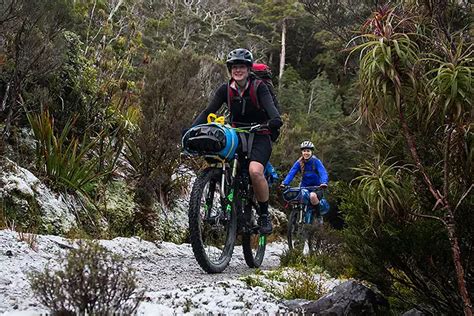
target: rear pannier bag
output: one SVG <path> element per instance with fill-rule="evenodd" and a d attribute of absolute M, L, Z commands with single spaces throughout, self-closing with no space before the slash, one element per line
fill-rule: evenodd
<path fill-rule="evenodd" d="M 229 126 L 213 123 L 208 123 L 195 126 L 189 129 L 184 136 L 182 140 L 182 144 L 185 151 L 193 155 L 208 156 L 218 156 L 224 159 L 231 159 L 233 158 L 238 145 L 238 137 L 236 131 Z"/>

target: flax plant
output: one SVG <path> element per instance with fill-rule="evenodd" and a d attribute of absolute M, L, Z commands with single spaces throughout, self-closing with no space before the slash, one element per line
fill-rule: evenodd
<path fill-rule="evenodd" d="M 90 188 L 101 175 L 96 173 L 97 159 L 92 153 L 95 143 L 94 139 L 89 141 L 85 135 L 81 144 L 76 136 L 70 136 L 74 119 L 68 120 L 60 135 L 54 131 L 54 120 L 47 110 L 37 114 L 26 114 L 34 134 L 37 141 L 37 159 L 38 167 L 45 172 L 48 177 L 56 185 L 75 190 L 87 195 Z"/>

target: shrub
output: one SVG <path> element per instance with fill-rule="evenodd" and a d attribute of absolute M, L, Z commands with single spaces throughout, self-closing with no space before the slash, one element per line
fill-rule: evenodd
<path fill-rule="evenodd" d="M 83 314 L 106 315 L 117 313 L 129 315 L 134 313 L 144 293 L 138 290 L 135 278 L 135 273 L 123 258 L 110 252 L 102 246 L 95 242 L 80 242 L 78 248 L 72 250 L 63 258 L 65 265 L 63 269 L 55 271 L 48 267 L 42 272 L 34 272 L 29 275 L 31 287 L 38 297 L 42 304 L 50 308 L 53 313 L 65 315 Z"/>
<path fill-rule="evenodd" d="M 329 227 L 329 225 L 324 225 L 324 229 L 318 229 L 313 234 L 312 243 L 315 244 L 315 249 L 307 255 L 304 255 L 301 249 L 286 250 L 280 257 L 281 266 L 286 267 L 304 268 L 307 267 L 314 268 L 318 267 L 326 271 L 333 277 L 350 277 L 353 275 L 353 271 L 347 250 L 342 240 L 342 237 L 340 232 Z"/>
<path fill-rule="evenodd" d="M 296 271 L 288 276 L 287 281 L 287 285 L 284 289 L 283 296 L 286 299 L 299 299 L 316 300 L 323 296 L 325 292 L 323 288 L 321 280 L 316 280 L 314 274 L 311 269 L 305 267 L 304 269 Z"/>

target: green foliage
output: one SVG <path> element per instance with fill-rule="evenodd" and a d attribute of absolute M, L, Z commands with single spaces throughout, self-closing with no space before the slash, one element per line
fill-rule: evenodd
<path fill-rule="evenodd" d="M 454 277 L 454 269 L 450 256 L 450 248 L 447 236 L 439 222 L 420 219 L 412 216 L 409 221 L 400 222 L 396 216 L 385 216 L 383 222 L 377 217 L 371 216 L 369 209 L 360 193 L 356 188 L 351 188 L 343 197 L 343 201 L 340 207 L 344 215 L 346 226 L 343 233 L 350 264 L 356 277 L 365 279 L 377 285 L 379 289 L 394 300 L 401 308 L 406 310 L 409 306 L 421 302 L 425 304 L 424 308 L 433 313 L 448 313 L 460 312 L 460 299 L 457 295 L 456 285 L 450 279 Z M 468 222 L 470 217 L 465 217 Z"/>
<path fill-rule="evenodd" d="M 336 278 L 353 276 L 353 268 L 350 262 L 350 253 L 348 253 L 343 241 L 341 234 L 337 231 L 330 228 L 329 225 L 325 225 L 323 229 L 316 231 L 313 238 L 314 242 L 318 241 L 319 247 L 314 251 L 307 254 L 303 254 L 302 249 L 285 250 L 280 258 L 280 265 L 283 267 L 292 267 L 297 269 L 308 268 L 327 271 L 330 275 Z"/>
<path fill-rule="evenodd" d="M 359 76 L 359 83 L 361 88 L 360 111 L 369 121 L 380 118 L 381 115 L 397 117 L 397 110 L 404 106 L 407 98 L 402 92 L 402 88 L 416 82 L 412 68 L 418 59 L 420 48 L 413 38 L 417 34 L 411 33 L 415 30 L 412 21 L 403 17 L 396 15 L 394 9 L 385 7 L 380 9 L 374 17 L 367 20 L 364 26 L 368 32 L 361 36 L 364 42 L 352 49 L 351 53 L 361 52 Z M 360 39 L 357 36 L 354 40 Z"/>
<path fill-rule="evenodd" d="M 250 287 L 264 287 L 265 285 L 260 279 L 251 275 L 247 275 L 247 276 L 241 279 L 244 282 Z"/>
<path fill-rule="evenodd" d="M 355 116 L 346 116 L 342 111 L 342 102 L 335 87 L 328 79 L 324 72 L 310 83 L 305 82 L 301 80 L 295 70 L 289 67 L 283 77 L 281 89 L 278 98 L 284 112 L 288 113 L 288 116 L 284 116 L 284 126 L 279 140 L 273 151 L 271 160 L 278 170 L 286 173 L 300 156 L 299 145 L 303 140 L 308 139 L 312 140 L 316 147 L 315 154 L 322 160 L 329 172 L 331 181 L 342 180 L 350 181 L 355 174 L 350 168 L 358 163 L 366 149 L 364 143 L 365 136 L 362 132 L 360 125 L 354 124 Z"/>
<path fill-rule="evenodd" d="M 39 300 L 55 314 L 72 315 L 77 313 L 84 314 L 106 315 L 117 313 L 133 314 L 137 308 L 139 303 L 143 297 L 143 291 L 137 290 L 136 276 L 134 271 L 129 267 L 129 263 L 118 255 L 112 253 L 102 246 L 95 242 L 80 242 L 78 248 L 70 250 L 63 259 L 64 268 L 56 271 L 48 267 L 42 272 L 34 272 L 30 274 L 29 279 L 32 288 Z"/>
<path fill-rule="evenodd" d="M 463 37 L 459 34 L 455 34 L 453 41 L 457 41 L 457 43 L 444 43 L 439 55 L 431 54 L 427 61 L 434 62 L 436 67 L 425 74 L 430 79 L 428 85 L 433 99 L 430 103 L 430 116 L 439 113 L 444 117 L 448 117 L 451 122 L 456 122 L 463 123 L 469 120 L 473 113 L 472 106 L 472 102 L 474 94 L 473 81 L 474 66 L 472 66 L 474 59 L 474 44 L 470 44 L 464 43 Z"/>
<path fill-rule="evenodd" d="M 379 285 L 387 293 L 402 301 L 423 304 L 425 309 L 432 313 L 461 314 L 461 299 L 456 281 L 465 279 L 467 289 L 472 288 L 470 256 L 472 234 L 466 231 L 466 222 L 472 222 L 472 216 L 465 212 L 468 202 L 463 197 L 471 190 L 472 178 L 466 152 L 470 152 L 469 133 L 472 117 L 471 95 L 472 87 L 471 47 L 460 39 L 467 34 L 450 32 L 455 21 L 440 25 L 439 21 L 446 18 L 448 11 L 429 12 L 425 6 L 413 4 L 413 7 L 401 6 L 397 8 L 381 7 L 364 25 L 364 34 L 354 39 L 354 43 L 363 40 L 351 52 L 360 52 L 359 86 L 361 91 L 360 112 L 366 119 L 373 131 L 374 156 L 396 157 L 397 163 L 392 165 L 377 158 L 358 169 L 363 174 L 356 179 L 358 186 L 347 192 L 342 207 L 346 220 L 345 239 L 357 273 Z M 464 275 L 454 268 L 458 251 L 447 238 L 447 231 L 459 242 L 461 262 L 465 271 Z M 450 9 L 462 9 L 453 4 Z M 445 225 L 452 220 L 454 225 Z"/>
<path fill-rule="evenodd" d="M 25 195 L 20 192 L 15 192 L 9 196 L 0 199 L 0 227 L 6 228 L 10 225 L 15 226 L 24 231 L 34 231 L 40 233 L 54 233 L 54 231 L 49 231 L 42 226 L 43 222 L 41 218 L 41 214 L 40 207 L 34 198 L 34 197 Z M 18 203 L 19 200 L 26 201 L 26 205 L 22 205 Z"/>
<path fill-rule="evenodd" d="M 408 199 L 404 199 L 408 196 L 400 183 L 400 179 L 396 174 L 400 168 L 396 166 L 397 162 L 387 166 L 388 160 L 381 161 L 378 156 L 374 163 L 367 161 L 361 166 L 354 169 L 363 174 L 354 179 L 360 184 L 358 190 L 370 211 L 371 216 L 378 216 L 382 222 L 386 212 L 395 212 L 400 217 L 404 217 L 403 210 L 410 210 L 411 205 L 407 205 Z"/>
<path fill-rule="evenodd" d="M 37 152 L 38 166 L 56 185 L 80 191 L 86 194 L 91 190 L 95 182 L 102 175 L 96 173 L 97 158 L 92 155 L 92 150 L 96 141 L 89 139 L 85 134 L 82 143 L 75 137 L 70 138 L 70 133 L 74 122 L 71 118 L 66 124 L 59 136 L 54 130 L 54 121 L 47 110 L 37 114 L 28 114 L 27 116 L 37 141 Z"/>
<path fill-rule="evenodd" d="M 320 298 L 325 294 L 326 294 L 322 286 L 321 278 L 318 280 L 315 275 L 313 270 L 308 268 L 303 268 L 302 270 L 298 270 L 288 276 L 287 280 L 287 284 L 283 291 L 283 297 L 286 299 L 297 299 L 316 300 Z"/>

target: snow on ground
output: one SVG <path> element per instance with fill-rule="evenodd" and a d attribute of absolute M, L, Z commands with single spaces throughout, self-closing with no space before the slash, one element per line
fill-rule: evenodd
<path fill-rule="evenodd" d="M 241 247 L 236 245 L 231 263 L 222 274 L 207 274 L 198 266 L 189 244 L 175 244 L 167 242 L 150 242 L 135 238 L 116 238 L 112 240 L 99 240 L 100 244 L 113 252 L 130 260 L 137 273 L 139 288 L 146 290 L 145 299 L 139 306 L 137 315 L 165 315 L 174 314 L 183 315 L 206 314 L 262 314 L 273 315 L 286 312 L 286 308 L 279 299 L 271 294 L 282 290 L 285 285 L 278 277 L 271 277 L 270 274 L 279 274 L 285 278 L 292 272 L 287 269 L 274 271 L 279 266 L 280 256 L 287 246 L 285 242 L 270 243 L 267 247 L 264 262 L 259 273 L 255 274 L 256 270 L 248 268 L 243 257 Z M 61 237 L 49 235 L 35 235 L 34 249 L 26 242 L 32 238 L 21 240 L 19 233 L 9 230 L 0 230 L 0 315 L 38 315 L 47 313 L 47 309 L 38 302 L 30 288 L 27 277 L 28 271 L 41 270 L 48 264 L 54 268 L 60 267 L 59 257 L 75 245 L 72 241 Z M 315 275 L 326 292 L 341 282 L 327 276 L 323 273 Z M 258 279 L 261 286 L 249 286 L 248 278 Z"/>
<path fill-rule="evenodd" d="M 278 300 L 261 288 L 251 288 L 237 278 L 255 271 L 246 266 L 240 247 L 235 247 L 233 259 L 224 273 L 210 275 L 202 271 L 193 256 L 191 246 L 187 244 L 178 245 L 166 242 L 154 243 L 134 238 L 116 238 L 112 240 L 100 240 L 101 244 L 113 252 L 132 260 L 132 264 L 138 274 L 139 285 L 146 290 L 146 301 L 139 306 L 139 315 L 168 314 L 172 312 L 180 314 L 188 312 L 193 314 L 210 312 L 230 314 L 235 313 L 266 313 L 273 314 L 284 309 Z M 46 264 L 58 265 L 58 256 L 74 245 L 68 240 L 57 236 L 37 235 L 34 250 L 24 241 L 20 241 L 18 233 L 8 230 L 0 230 L 0 307 L 0 313 L 7 315 L 37 315 L 47 311 L 36 299 L 30 289 L 27 277 L 28 272 L 34 270 L 42 270 Z M 279 256 L 285 248 L 285 243 L 273 243 L 268 246 L 262 269 L 273 269 L 279 266 Z"/>

